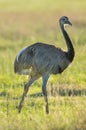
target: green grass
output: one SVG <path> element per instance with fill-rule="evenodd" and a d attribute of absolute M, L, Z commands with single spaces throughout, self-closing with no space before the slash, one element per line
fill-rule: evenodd
<path fill-rule="evenodd" d="M 85 12 L 86 2 L 81 0 L 71 0 L 73 1 L 67 0 L 63 1 L 63 0 L 58 1 L 58 0 L 52 1 L 54 0 L 46 0 L 48 1 L 43 0 L 39 1 L 39 0 L 9 0 L 0 0 L 0 130 L 59 130 L 86 130 L 86 59 L 86 35 L 85 37 L 86 31 L 85 27 L 86 25 L 86 21 Z M 49 115 L 45 115 L 44 104 L 44 99 L 41 92 L 41 78 L 32 85 L 24 103 L 21 114 L 18 114 L 16 107 L 21 99 L 24 83 L 27 82 L 27 78 L 23 76 L 19 76 L 14 74 L 13 67 L 14 60 L 16 55 L 21 48 L 36 42 L 44 42 L 58 46 L 66 50 L 66 45 L 63 38 L 58 25 L 58 20 L 61 15 L 65 15 L 69 16 L 71 21 L 74 25 L 70 28 L 67 28 L 69 34 L 73 42 L 75 50 L 75 57 L 73 62 L 61 75 L 51 76 L 48 83 L 47 87 L 49 98 L 49 107 L 50 111 Z"/>

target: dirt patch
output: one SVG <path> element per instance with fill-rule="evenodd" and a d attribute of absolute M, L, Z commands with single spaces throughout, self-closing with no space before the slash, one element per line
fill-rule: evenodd
<path fill-rule="evenodd" d="M 82 24 L 86 24 L 86 20 L 85 13 L 81 13 L 81 14 L 77 12 L 71 12 L 69 13 L 65 11 L 66 12 L 59 12 L 54 11 L 50 12 L 28 12 L 24 13 L 20 12 L 16 13 L 8 12 L 10 13 L 0 13 L 0 26 L 3 25 L 9 26 L 14 25 L 15 27 L 15 23 L 18 27 L 21 25 L 22 25 L 21 27 L 25 26 L 23 27 L 25 27 L 30 24 L 34 23 L 36 25 L 38 23 L 42 23 L 43 25 L 43 23 L 48 26 L 57 26 L 54 24 L 57 24 L 59 18 L 64 15 L 68 16 L 73 22 Z"/>
<path fill-rule="evenodd" d="M 23 12 L 15 13 L 10 12 L 8 13 L 0 13 L 0 36 L 6 39 L 10 39 L 14 40 L 15 39 L 19 39 L 23 38 L 23 39 L 31 35 L 38 34 L 44 35 L 43 34 L 51 31 L 52 32 L 56 32 L 58 28 L 58 22 L 60 16 L 61 18 L 61 16 L 66 14 L 66 16 L 68 16 L 71 20 L 74 26 L 75 25 L 77 27 L 85 28 L 83 27 L 86 26 L 86 18 L 84 13 L 79 14 L 76 12 L 77 13 L 70 12 L 72 13 L 65 12 L 61 13 L 63 12 L 59 12 L 53 11 L 55 12 L 51 11 L 53 12 L 31 12 L 21 13 Z"/>

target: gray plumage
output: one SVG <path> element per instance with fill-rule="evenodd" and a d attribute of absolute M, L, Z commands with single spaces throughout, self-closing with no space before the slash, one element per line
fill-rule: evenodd
<path fill-rule="evenodd" d="M 64 27 L 65 24 L 72 25 L 69 20 L 68 17 L 65 16 L 61 17 L 59 21 L 60 27 L 61 29 L 66 42 L 68 50 L 67 52 L 62 50 L 62 49 L 54 47 L 56 46 L 46 44 L 44 43 L 36 43 L 30 46 L 23 48 L 18 54 L 15 59 L 14 66 L 14 72 L 20 74 L 26 75 L 30 75 L 30 79 L 26 85 L 25 83 L 23 95 L 21 101 L 19 105 L 18 110 L 20 113 L 23 104 L 24 98 L 25 97 L 27 93 L 29 88 L 34 81 L 41 77 L 42 77 L 43 82 L 42 86 L 42 90 L 43 92 L 46 105 L 46 113 L 50 112 L 49 111 L 48 104 L 48 100 L 47 95 L 46 86 L 48 79 L 51 74 L 58 74 L 63 72 L 69 65 L 73 60 L 74 56 L 74 49 L 71 41 Z"/>

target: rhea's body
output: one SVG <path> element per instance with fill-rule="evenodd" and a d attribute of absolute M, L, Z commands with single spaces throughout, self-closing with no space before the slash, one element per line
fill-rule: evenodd
<path fill-rule="evenodd" d="M 69 21 L 68 17 L 64 16 L 60 18 L 59 22 L 61 30 L 63 34 L 64 38 L 66 42 L 67 48 L 68 49 L 67 51 L 63 51 L 63 50 L 52 45 L 47 44 L 43 43 L 36 43 L 30 46 L 23 48 L 17 55 L 15 59 L 14 65 L 14 69 L 15 73 L 26 75 L 30 75 L 30 79 L 27 84 L 26 84 L 24 88 L 24 92 L 22 98 L 22 99 L 18 108 L 19 112 L 21 111 L 22 106 L 24 98 L 26 95 L 28 91 L 28 90 L 32 83 L 40 77 L 42 77 L 43 82 L 42 86 L 42 90 L 44 95 L 44 97 L 46 104 L 46 113 L 48 113 L 49 112 L 48 107 L 48 102 L 47 95 L 46 86 L 48 79 L 51 74 L 58 74 L 63 72 L 69 65 L 73 60 L 74 56 L 74 49 L 71 41 L 64 27 L 65 24 L 71 25 L 70 21 Z"/>
<path fill-rule="evenodd" d="M 18 54 L 15 60 L 15 73 L 26 75 L 38 75 L 40 76 L 46 73 L 51 74 L 57 74 L 63 72 L 65 68 L 69 65 L 70 61 L 68 60 L 67 59 L 67 53 L 62 50 L 59 48 L 57 48 L 54 46 L 42 43 L 36 43 L 32 45 L 27 47 L 20 51 L 20 54 Z M 23 66 L 22 64 L 23 62 Z M 26 61 L 28 62 L 25 62 Z"/>

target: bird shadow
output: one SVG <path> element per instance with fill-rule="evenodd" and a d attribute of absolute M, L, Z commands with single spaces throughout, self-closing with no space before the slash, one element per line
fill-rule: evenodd
<path fill-rule="evenodd" d="M 53 97 L 58 96 L 84 96 L 82 95 L 86 96 L 86 89 L 78 89 L 72 88 L 74 89 L 68 88 L 63 88 L 57 89 L 59 88 L 53 88 L 55 89 L 51 89 L 48 91 L 48 95 L 51 96 L 55 96 Z M 34 98 L 38 97 L 42 97 L 43 96 L 42 92 L 37 93 L 31 94 L 29 96 Z"/>

